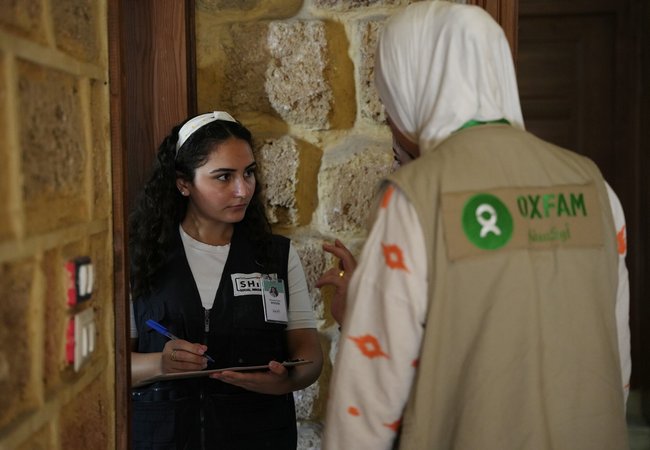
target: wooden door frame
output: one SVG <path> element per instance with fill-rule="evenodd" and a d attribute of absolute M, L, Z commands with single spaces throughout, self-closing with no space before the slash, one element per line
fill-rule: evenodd
<path fill-rule="evenodd" d="M 109 97 L 111 147 L 113 226 L 113 265 L 115 356 L 115 448 L 130 449 L 130 408 L 129 393 L 130 385 L 129 330 L 127 326 L 128 308 L 128 273 L 126 241 L 127 243 L 126 197 L 127 177 L 125 173 L 126 150 L 123 106 L 124 100 L 125 80 L 122 76 L 122 40 L 121 19 L 123 10 L 121 1 L 108 1 L 107 18 L 109 62 Z"/>
<path fill-rule="evenodd" d="M 115 360 L 115 448 L 130 449 L 130 322 L 128 264 L 128 213 L 149 171 L 159 143 L 171 127 L 196 111 L 196 90 L 193 39 L 188 37 L 194 35 L 194 13 L 194 0 L 118 0 L 107 2 L 111 147 L 113 204 L 113 248 Z"/>

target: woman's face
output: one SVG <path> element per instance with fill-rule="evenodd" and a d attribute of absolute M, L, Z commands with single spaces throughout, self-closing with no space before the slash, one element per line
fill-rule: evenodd
<path fill-rule="evenodd" d="M 400 166 L 402 166 L 420 156 L 420 150 L 418 145 L 405 136 L 393 122 L 388 114 L 386 114 L 387 122 L 393 136 L 393 151 L 395 159 Z"/>
<path fill-rule="evenodd" d="M 242 221 L 248 205 L 254 193 L 256 183 L 255 172 L 256 164 L 250 146 L 247 141 L 232 137 L 215 146 L 204 165 L 196 169 L 194 181 L 190 182 L 180 179 L 176 180 L 182 195 L 189 195 L 189 200 L 187 214 L 192 215 L 195 219 L 209 221 L 216 225 L 223 224 L 233 224 Z"/>

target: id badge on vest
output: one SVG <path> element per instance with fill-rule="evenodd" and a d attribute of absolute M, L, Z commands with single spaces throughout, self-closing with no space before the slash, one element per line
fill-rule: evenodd
<path fill-rule="evenodd" d="M 288 316 L 287 311 L 285 290 L 283 280 L 273 279 L 262 277 L 262 298 L 264 308 L 265 322 L 287 324 L 288 322 Z"/>

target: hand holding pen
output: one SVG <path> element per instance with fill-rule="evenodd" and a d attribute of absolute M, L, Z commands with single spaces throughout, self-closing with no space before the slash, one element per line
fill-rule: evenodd
<path fill-rule="evenodd" d="M 151 328 L 160 334 L 171 340 L 164 346 L 162 361 L 163 367 L 163 372 L 185 370 L 200 370 L 207 366 L 206 360 L 214 363 L 214 359 L 205 353 L 207 346 L 200 344 L 194 344 L 178 338 L 161 325 L 153 320 L 147 320 L 146 324 Z"/>

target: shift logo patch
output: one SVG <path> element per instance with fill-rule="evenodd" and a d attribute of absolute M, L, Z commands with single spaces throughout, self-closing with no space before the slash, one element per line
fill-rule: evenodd
<path fill-rule="evenodd" d="M 481 193 L 470 198 L 465 205 L 462 212 L 462 224 L 464 232 L 469 241 L 477 247 L 484 250 L 494 250 L 502 247 L 508 243 L 513 233 L 513 219 L 508 209 L 502 201 L 497 197 L 491 194 Z"/>
<path fill-rule="evenodd" d="M 262 295 L 261 282 L 261 273 L 255 273 L 245 274 L 241 273 L 231 274 L 234 296 L 255 295 Z"/>

